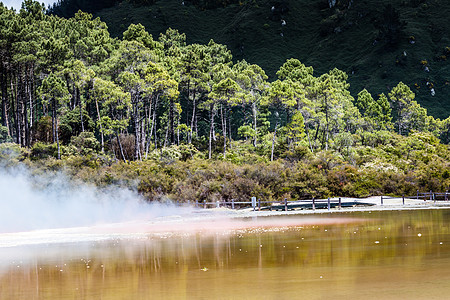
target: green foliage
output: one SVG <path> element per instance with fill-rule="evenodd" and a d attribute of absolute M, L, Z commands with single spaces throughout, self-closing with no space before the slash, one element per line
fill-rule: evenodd
<path fill-rule="evenodd" d="M 20 161 L 24 160 L 27 156 L 27 152 L 17 144 L 8 142 L 3 142 L 5 143 L 0 143 L 0 162 L 7 165 L 16 164 Z"/>
<path fill-rule="evenodd" d="M 46 143 L 50 143 L 52 140 L 52 120 L 50 116 L 44 116 L 39 119 L 38 122 L 35 123 L 33 127 L 34 138 L 37 142 L 38 141 Z"/>
<path fill-rule="evenodd" d="M 149 159 L 155 160 L 164 165 L 171 164 L 178 160 L 182 158 L 181 150 L 180 152 L 178 148 L 179 147 L 174 146 L 172 147 L 167 147 L 159 149 L 156 149 L 149 153 Z"/>
<path fill-rule="evenodd" d="M 390 99 L 392 103 L 393 109 L 397 116 L 396 124 L 398 129 L 399 134 L 407 133 L 412 130 L 417 130 L 424 131 L 428 129 L 427 115 L 427 111 L 423 108 L 415 101 L 414 102 L 415 95 L 405 83 L 400 82 L 397 86 L 393 88 L 389 95 Z"/>
<path fill-rule="evenodd" d="M 131 41 L 133 40 L 137 41 L 141 43 L 146 47 L 150 49 L 152 49 L 158 47 L 158 44 L 154 41 L 152 36 L 146 31 L 144 26 L 141 24 L 130 24 L 130 25 L 126 31 L 124 31 L 123 36 L 123 40 Z"/>
<path fill-rule="evenodd" d="M 82 129 L 79 109 L 75 109 L 73 110 L 69 110 L 64 113 L 61 117 L 59 127 L 60 137 L 63 144 L 68 144 L 71 140 L 71 138 L 76 136 L 82 133 Z M 83 110 L 83 116 L 84 130 L 89 131 L 95 131 L 95 124 L 89 115 L 87 111 Z"/>
<path fill-rule="evenodd" d="M 37 142 L 32 146 L 31 151 L 30 158 L 33 160 L 39 160 L 46 159 L 51 157 L 53 158 L 57 158 L 57 145 L 55 144 L 46 144 L 41 142 Z"/>
<path fill-rule="evenodd" d="M 93 132 L 83 132 L 76 136 L 72 136 L 70 144 L 76 147 L 77 151 L 80 155 L 86 155 L 94 153 L 99 151 L 100 149 L 100 144 L 96 138 Z"/>
<path fill-rule="evenodd" d="M 8 132 L 8 128 L 2 125 L 0 125 L 0 143 L 7 143 L 12 142 L 12 138 L 9 136 Z"/>
<path fill-rule="evenodd" d="M 238 134 L 246 139 L 250 138 L 248 137 L 254 137 L 256 135 L 256 131 L 250 126 L 248 125 L 244 125 L 238 128 Z"/>

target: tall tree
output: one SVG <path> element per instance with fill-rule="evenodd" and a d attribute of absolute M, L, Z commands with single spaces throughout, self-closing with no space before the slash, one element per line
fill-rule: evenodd
<path fill-rule="evenodd" d="M 69 93 L 66 86 L 65 81 L 54 73 L 50 73 L 50 75 L 45 78 L 42 83 L 39 90 L 40 95 L 45 106 L 46 105 L 51 105 L 52 127 L 53 142 L 57 142 L 58 155 L 58 159 L 62 158 L 61 157 L 60 144 L 59 140 L 58 123 L 58 115 L 59 108 L 67 103 L 69 99 Z"/>
<path fill-rule="evenodd" d="M 422 108 L 415 100 L 414 102 L 415 95 L 408 86 L 401 82 L 397 86 L 393 88 L 389 94 L 389 96 L 393 110 L 396 114 L 396 118 L 395 122 L 399 135 L 408 134 L 412 130 L 417 130 L 422 131 L 427 130 L 427 113 L 426 109 Z"/>

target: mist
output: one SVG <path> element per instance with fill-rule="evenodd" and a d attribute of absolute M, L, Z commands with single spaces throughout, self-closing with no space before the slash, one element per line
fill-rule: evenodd
<path fill-rule="evenodd" d="M 149 204 L 136 192 L 126 189 L 112 186 L 102 189 L 79 182 L 73 182 L 62 172 L 51 175 L 32 175 L 27 168 L 0 168 L 0 233 L 11 232 L 87 226 L 109 223 L 150 220 L 159 217 L 181 213 L 182 209 L 170 204 L 153 203 Z"/>

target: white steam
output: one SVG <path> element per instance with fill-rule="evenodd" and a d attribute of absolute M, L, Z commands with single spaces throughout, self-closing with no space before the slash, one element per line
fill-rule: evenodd
<path fill-rule="evenodd" d="M 110 187 L 106 189 L 101 189 L 84 184 L 71 182 L 63 173 L 58 173 L 54 176 L 32 176 L 27 169 L 9 169 L 1 168 L 0 173 L 0 233 L 56 228 L 61 228 L 96 225 L 95 224 L 121 222 L 139 220 L 149 220 L 156 217 L 171 215 L 179 211 L 172 205 L 162 204 L 150 204 L 146 202 L 135 192 L 125 189 L 114 187 Z"/>

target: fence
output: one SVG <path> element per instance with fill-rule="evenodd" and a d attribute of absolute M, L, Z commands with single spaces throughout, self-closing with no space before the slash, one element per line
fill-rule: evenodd
<path fill-rule="evenodd" d="M 329 210 L 333 207 L 337 207 L 340 209 L 343 207 L 342 198 L 315 199 L 307 200 L 287 200 L 286 198 L 282 201 L 263 201 L 254 197 L 253 196 L 251 201 L 236 201 L 232 198 L 231 201 L 203 202 L 195 201 L 195 208 L 227 207 L 233 209 L 245 207 L 251 207 L 254 211 L 269 210 L 282 210 L 286 211 L 291 210 L 297 208 L 311 208 L 314 210 L 317 208 L 326 208 Z"/>
<path fill-rule="evenodd" d="M 269 210 L 282 210 L 286 211 L 300 208 L 301 209 L 313 209 L 326 208 L 329 210 L 337 206 L 339 210 L 344 206 L 367 205 L 377 205 L 373 203 L 365 203 L 348 201 L 342 202 L 342 197 L 336 198 L 301 200 L 287 200 L 286 198 L 282 201 L 263 201 L 252 196 L 251 201 L 236 201 L 232 198 L 231 201 L 203 202 L 196 200 L 194 204 L 196 208 L 202 208 L 225 207 L 235 209 L 246 207 L 253 208 L 254 211 Z M 416 195 L 412 196 L 408 196 L 402 195 L 401 197 L 381 196 L 380 204 L 384 205 L 386 201 L 402 199 L 402 205 L 405 205 L 405 199 L 414 200 L 432 201 L 435 203 L 438 201 L 449 201 L 450 193 L 447 191 L 443 193 L 435 192 L 421 192 L 417 191 Z M 192 204 L 189 200 L 188 204 Z"/>
<path fill-rule="evenodd" d="M 410 199 L 416 200 L 420 200 L 423 199 L 423 201 L 428 201 L 426 200 L 432 201 L 435 203 L 438 201 L 449 201 L 449 192 L 447 191 L 443 193 L 435 192 L 431 191 L 427 192 L 419 192 L 419 189 L 416 194 L 417 195 L 411 196 L 407 196 L 403 195 L 402 197 L 397 197 L 381 196 L 381 205 L 383 205 L 385 200 L 394 199 L 402 199 L 402 204 L 405 205 L 405 198 Z"/>

